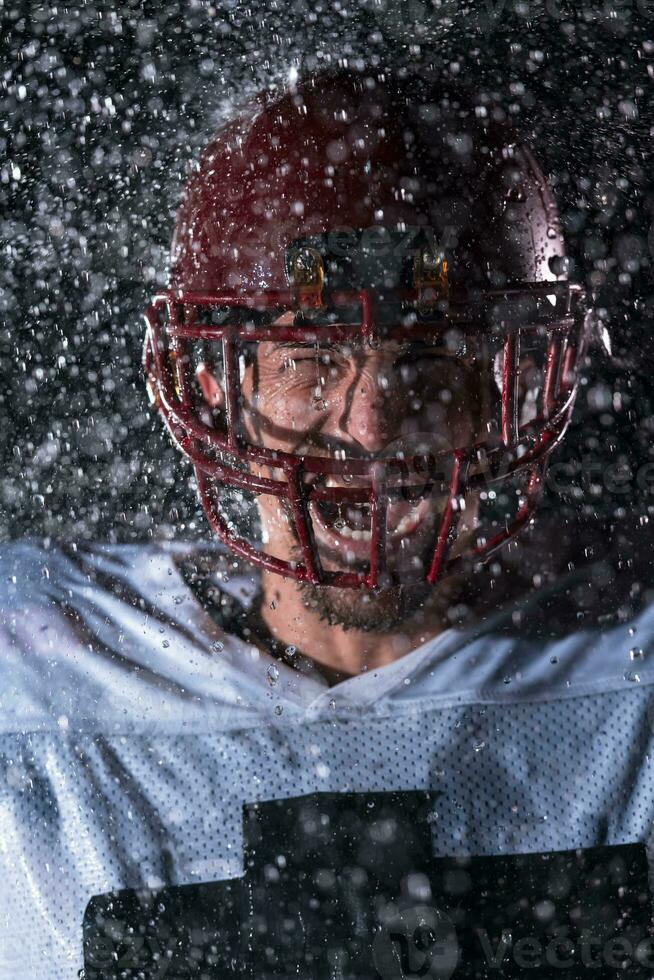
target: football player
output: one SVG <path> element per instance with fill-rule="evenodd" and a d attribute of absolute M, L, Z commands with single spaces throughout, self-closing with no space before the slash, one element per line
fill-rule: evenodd
<path fill-rule="evenodd" d="M 57 980 L 130 977 L 374 977 L 519 975 L 523 972 L 648 976 L 650 907 L 646 851 L 654 809 L 645 650 L 653 620 L 647 604 L 616 621 L 566 631 L 551 616 L 579 586 L 612 587 L 607 566 L 530 581 L 531 589 L 512 595 L 494 555 L 533 521 L 549 458 L 569 426 L 589 329 L 588 302 L 582 287 L 569 280 L 560 220 L 552 193 L 529 147 L 489 97 L 427 78 L 345 70 L 308 78 L 280 94 L 265 93 L 219 130 L 190 176 L 176 222 L 169 285 L 148 307 L 144 365 L 151 400 L 194 468 L 199 494 L 217 542 L 115 546 L 14 544 L 2 556 L 0 800 L 0 977 Z M 523 564 L 543 568 L 553 540 L 533 537 Z"/>

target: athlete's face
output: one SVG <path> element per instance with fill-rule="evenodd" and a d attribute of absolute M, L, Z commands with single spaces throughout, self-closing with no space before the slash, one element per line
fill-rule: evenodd
<path fill-rule="evenodd" d="M 317 605 L 343 623 L 370 628 L 393 608 L 406 607 L 406 596 L 400 601 L 399 592 L 410 583 L 412 596 L 425 598 L 417 583 L 423 582 L 444 508 L 453 448 L 470 445 L 483 435 L 486 420 L 480 359 L 472 352 L 462 355 L 451 337 L 436 344 L 410 344 L 387 340 L 372 348 L 364 342 L 341 345 L 326 345 L 266 342 L 256 345 L 243 370 L 241 384 L 244 425 L 249 442 L 274 450 L 337 459 L 416 458 L 416 454 L 431 454 L 435 462 L 418 473 L 410 469 L 390 475 L 396 493 L 391 495 L 386 518 L 388 574 L 380 593 L 364 602 L 358 591 L 324 587 L 305 590 Z M 370 508 L 366 505 L 342 506 L 331 503 L 311 503 L 309 510 L 315 542 L 323 568 L 335 571 L 365 570 L 371 556 Z M 257 499 L 266 551 L 285 560 L 301 560 L 299 541 L 285 502 L 263 493 Z M 369 485 L 369 478 L 347 473 L 306 478 L 329 486 L 359 488 Z M 203 366 L 198 375 L 206 399 L 215 406 L 223 395 Z M 282 479 L 282 470 L 260 465 L 257 474 Z M 464 534 L 474 525 L 473 513 L 458 514 Z M 408 481 L 413 491 L 401 491 Z"/>

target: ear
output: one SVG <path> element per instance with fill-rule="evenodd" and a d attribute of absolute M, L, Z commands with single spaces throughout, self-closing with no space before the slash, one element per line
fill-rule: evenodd
<path fill-rule="evenodd" d="M 222 409 L 225 405 L 225 395 L 222 387 L 218 382 L 214 375 L 208 368 L 204 362 L 200 362 L 196 369 L 196 376 L 202 391 L 204 399 L 211 408 L 217 408 Z"/>

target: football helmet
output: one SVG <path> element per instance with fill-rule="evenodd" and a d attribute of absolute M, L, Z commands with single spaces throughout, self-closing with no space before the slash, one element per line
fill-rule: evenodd
<path fill-rule="evenodd" d="M 178 446 L 194 466 L 200 498 L 212 528 L 233 552 L 260 567 L 313 584 L 375 589 L 385 583 L 413 514 L 428 497 L 432 510 L 415 564 L 417 577 L 433 583 L 468 557 L 483 561 L 531 519 L 542 488 L 548 457 L 562 438 L 571 417 L 589 320 L 584 289 L 569 280 L 559 214 L 551 191 L 532 154 L 490 99 L 422 78 L 342 71 L 309 77 L 281 94 L 264 93 L 215 135 L 188 179 L 173 235 L 170 283 L 147 307 L 144 364 L 150 394 Z M 333 412 L 335 399 L 358 398 L 366 368 L 340 389 L 338 378 L 362 352 L 382 352 L 393 351 L 385 377 L 396 370 L 402 397 L 386 406 L 378 389 L 387 442 L 368 451 L 348 438 L 315 437 L 273 438 L 280 431 L 302 428 L 304 415 Z M 297 351 L 309 350 L 310 404 L 289 418 L 263 417 L 248 372 L 264 370 L 292 398 L 298 376 Z M 269 548 L 252 504 L 264 496 L 274 501 L 297 545 L 291 557 Z M 209 370 L 217 393 L 212 402 L 198 383 L 198 372 Z M 273 377 L 270 351 L 293 350 Z M 474 512 L 474 532 L 461 533 L 466 513 Z M 336 349 L 336 369 L 324 352 Z M 447 423 L 458 412 L 467 424 Z"/>

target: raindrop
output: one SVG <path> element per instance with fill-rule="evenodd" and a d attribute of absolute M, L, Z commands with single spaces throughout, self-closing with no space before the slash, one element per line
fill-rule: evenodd
<path fill-rule="evenodd" d="M 283 713 L 283 705 L 279 704 L 275 706 L 274 710 L 275 714 L 279 716 Z"/>
<path fill-rule="evenodd" d="M 556 656 L 551 656 L 550 659 L 550 663 L 554 665 L 558 663 L 559 661 L 558 657 Z"/>
<path fill-rule="evenodd" d="M 312 394 L 311 401 L 312 408 L 316 411 L 325 411 L 328 407 L 326 402 L 322 395 L 322 388 L 319 386 L 314 389 Z"/>
<path fill-rule="evenodd" d="M 644 652 L 642 648 L 636 647 L 630 648 L 629 654 L 631 661 L 636 661 L 644 659 Z"/>
<path fill-rule="evenodd" d="M 638 674 L 634 672 L 630 671 L 626 671 L 624 674 L 624 680 L 629 682 L 636 683 L 640 683 L 640 678 Z"/>
<path fill-rule="evenodd" d="M 211 650 L 218 653 L 224 651 L 224 644 L 220 641 L 214 641 L 211 646 Z"/>
<path fill-rule="evenodd" d="M 634 636 L 637 631 L 635 627 L 631 626 L 630 628 L 629 626 L 628 632 L 629 636 Z"/>
<path fill-rule="evenodd" d="M 335 710 L 336 708 L 336 702 L 334 698 L 331 698 L 329 702 L 329 706 L 331 710 Z"/>
<path fill-rule="evenodd" d="M 277 683 L 279 678 L 279 669 L 272 663 L 267 670 L 267 679 L 270 685 L 274 687 Z"/>
<path fill-rule="evenodd" d="M 292 657 L 296 655 L 296 648 L 294 645 L 290 645 L 285 649 L 285 653 L 288 657 Z"/>
<path fill-rule="evenodd" d="M 168 648 L 170 647 L 170 643 L 169 640 L 163 640 L 162 645 L 163 648 Z"/>

